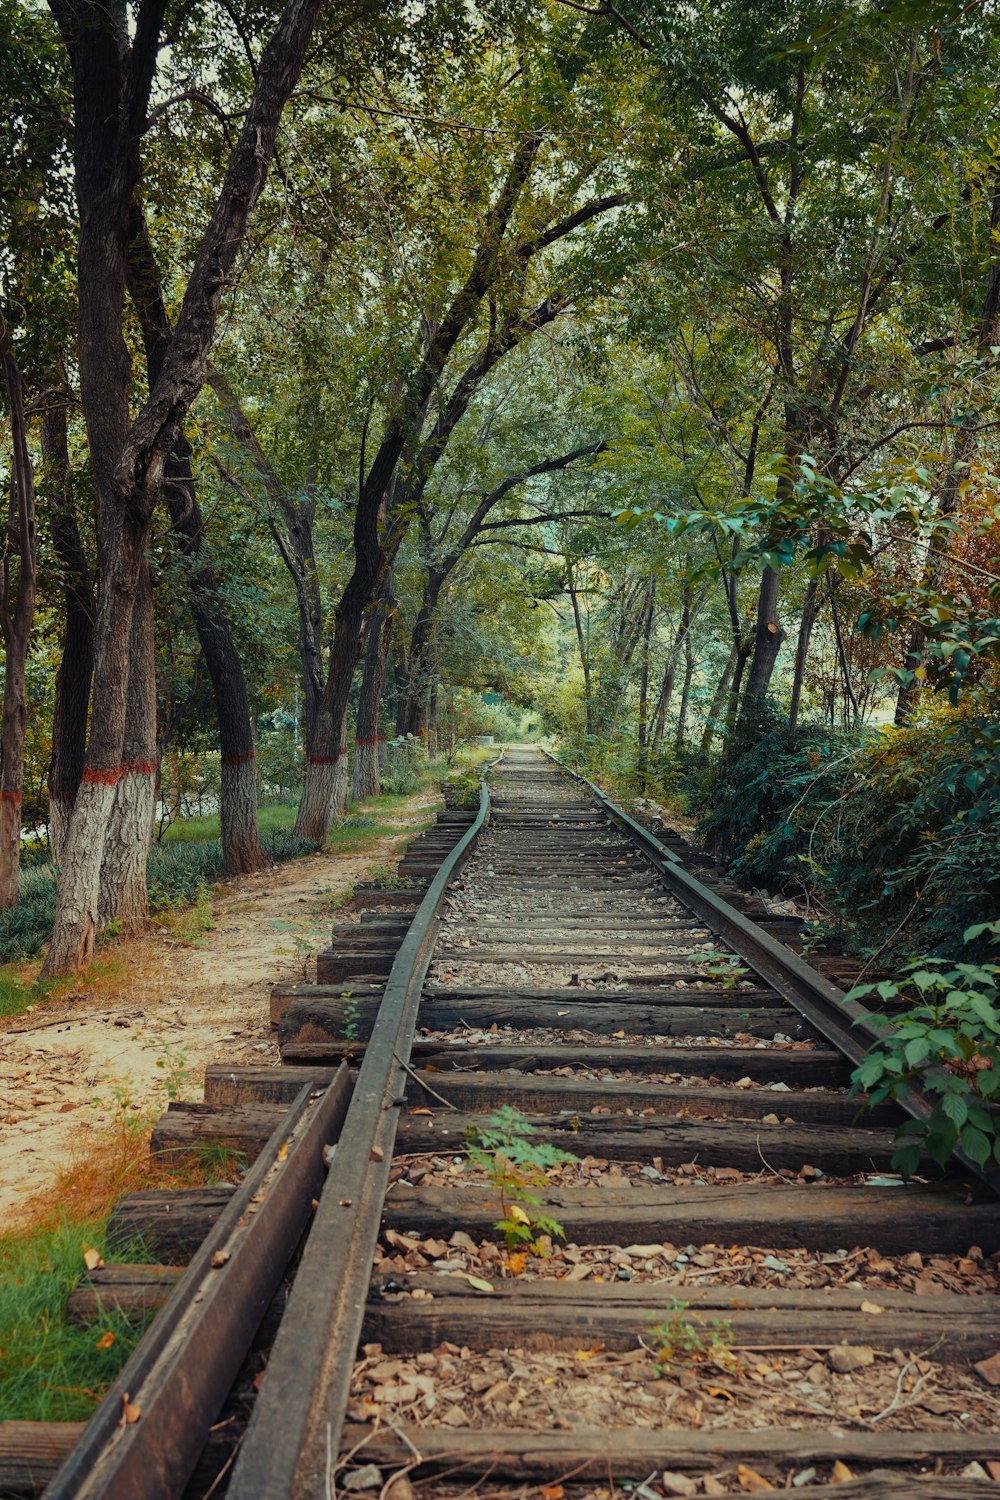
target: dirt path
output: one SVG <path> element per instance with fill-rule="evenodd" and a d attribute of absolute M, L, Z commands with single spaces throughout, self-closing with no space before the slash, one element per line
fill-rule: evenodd
<path fill-rule="evenodd" d="M 30 1015 L 0 1025 L 0 1224 L 6 1227 L 37 1210 L 39 1200 L 56 1188 L 60 1172 L 100 1143 L 116 1110 L 126 1098 L 130 1108 L 157 1114 L 165 1105 L 168 1083 L 181 1088 L 185 1097 L 199 1097 L 205 1066 L 224 1055 L 237 1063 L 278 1061 L 278 1051 L 269 1026 L 267 1001 L 272 984 L 313 973 L 316 949 L 327 945 L 338 898 L 376 863 L 395 863 L 411 831 L 431 818 L 435 804 L 424 791 L 382 821 L 401 832 L 377 839 L 361 854 L 315 854 L 215 889 L 212 900 L 212 928 L 198 932 L 196 916 L 189 911 L 112 954 L 99 977 L 80 994 L 37 1007 Z"/>

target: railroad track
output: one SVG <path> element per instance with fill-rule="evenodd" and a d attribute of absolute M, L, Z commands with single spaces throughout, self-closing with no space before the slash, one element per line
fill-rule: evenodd
<path fill-rule="evenodd" d="M 320 1497 L 348 1488 L 386 1500 L 483 1494 L 593 1495 L 624 1480 L 645 1500 L 661 1495 L 742 1493 L 792 1485 L 801 1496 L 988 1495 L 1000 1470 L 1000 1397 L 989 1381 L 1000 1342 L 996 1266 L 1000 1229 L 993 1192 L 960 1171 L 901 1186 L 890 1175 L 898 1110 L 884 1105 L 861 1119 L 845 1090 L 866 1036 L 829 981 L 677 860 L 676 852 L 529 747 L 514 747 L 495 774 L 488 828 L 453 813 L 400 866 L 428 885 L 367 894 L 368 910 L 320 961 L 318 985 L 284 987 L 272 997 L 283 1067 L 209 1070 L 204 1105 L 170 1109 L 153 1138 L 158 1150 L 179 1155 L 208 1140 L 243 1150 L 253 1163 L 240 1187 L 126 1199 L 116 1219 L 180 1266 L 106 1268 L 77 1294 L 77 1317 L 111 1295 L 123 1305 L 165 1307 L 47 1492 L 53 1497 L 227 1494 L 235 1500 Z"/>

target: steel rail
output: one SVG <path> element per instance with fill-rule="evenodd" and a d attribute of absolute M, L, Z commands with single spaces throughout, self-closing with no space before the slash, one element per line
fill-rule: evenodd
<path fill-rule="evenodd" d="M 400 1109 L 405 1101 L 406 1072 L 422 990 L 440 927 L 439 910 L 449 883 L 462 868 L 490 814 L 489 789 L 482 779 L 478 816 L 437 872 L 397 953 L 357 1078 L 349 1110 L 247 1431 L 227 1491 L 229 1500 L 283 1500 L 329 1495 L 342 1431 L 376 1249 Z"/>
<path fill-rule="evenodd" d="M 349 1071 L 343 1064 L 320 1099 L 311 1083 L 305 1084 L 193 1258 L 175 1290 L 118 1375 L 44 1495 L 51 1500 L 165 1500 L 183 1491 L 307 1224 L 313 1200 L 323 1187 L 323 1149 L 339 1135 L 351 1093 Z"/>
<path fill-rule="evenodd" d="M 884 1039 L 891 1031 L 889 1024 L 853 1000 L 817 970 L 690 874 L 676 855 L 596 785 L 542 746 L 542 753 L 560 770 L 583 785 L 613 823 L 627 833 L 662 877 L 667 888 L 741 957 L 747 965 L 814 1027 L 818 1033 L 857 1065 L 863 1061 L 873 1042 Z M 894 1099 L 914 1120 L 927 1127 L 933 1108 L 916 1089 L 907 1086 Z M 1000 1172 L 978 1166 L 957 1146 L 951 1155 L 1000 1197 Z"/>

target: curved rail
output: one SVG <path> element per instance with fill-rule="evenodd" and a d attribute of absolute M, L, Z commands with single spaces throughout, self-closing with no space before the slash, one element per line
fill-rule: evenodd
<path fill-rule="evenodd" d="M 329 1376 L 350 1371 L 350 1358 L 327 1361 L 329 1349 L 353 1351 L 359 1334 L 419 1000 L 440 924 L 437 914 L 449 883 L 463 866 L 490 814 L 489 789 L 483 776 L 477 818 L 441 864 L 417 909 L 387 978 L 377 1019 L 353 1088 L 345 1064 L 320 1097 L 306 1084 L 149 1330 L 130 1357 L 45 1494 L 49 1500 L 161 1500 L 181 1494 L 318 1200 L 302 1260 L 229 1494 L 275 1497 L 292 1493 L 284 1475 L 310 1430 L 309 1419 L 319 1400 L 346 1406 L 346 1395 Z"/>
<path fill-rule="evenodd" d="M 439 928 L 438 912 L 448 885 L 465 862 L 490 812 L 489 788 L 482 779 L 478 817 L 439 870 L 424 897 L 395 959 L 355 1086 L 351 1104 L 284 1317 L 268 1361 L 267 1372 L 227 1492 L 231 1500 L 273 1500 L 279 1496 L 324 1494 L 328 1464 L 336 1455 L 347 1406 L 354 1352 L 360 1335 L 410 1053 L 421 994 Z"/>

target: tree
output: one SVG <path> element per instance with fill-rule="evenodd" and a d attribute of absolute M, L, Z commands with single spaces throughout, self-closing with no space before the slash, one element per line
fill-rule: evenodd
<path fill-rule="evenodd" d="M 103 582 L 96 623 L 92 721 L 85 766 L 66 841 L 53 934 L 44 968 L 48 975 L 79 969 L 91 961 L 98 922 L 101 874 L 114 804 L 123 810 L 123 827 L 150 828 L 155 761 L 125 756 L 125 746 L 147 744 L 151 650 L 133 638 L 133 619 L 144 629 L 148 574 L 146 551 L 150 518 L 165 465 L 203 380 L 223 288 L 269 166 L 281 113 L 298 77 L 321 0 L 290 0 L 260 60 L 254 89 L 212 216 L 201 240 L 174 333 L 153 388 L 134 422 L 130 417 L 131 361 L 124 333 L 124 302 L 131 207 L 140 175 L 140 146 L 164 20 L 165 0 L 143 0 L 137 11 L 134 39 L 126 43 L 111 12 L 93 9 L 87 0 L 51 0 L 73 73 L 75 116 L 74 161 L 79 224 L 79 360 L 81 392 L 95 482 Z M 116 891 L 116 906 L 130 920 L 140 920 L 145 910 L 144 867 L 141 883 Z"/>

